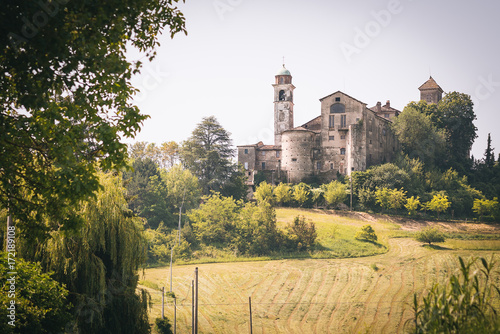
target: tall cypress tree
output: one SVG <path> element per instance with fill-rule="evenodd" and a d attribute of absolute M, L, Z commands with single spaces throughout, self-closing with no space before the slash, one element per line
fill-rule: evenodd
<path fill-rule="evenodd" d="M 485 163 L 486 167 L 490 168 L 494 166 L 495 162 L 494 150 L 491 146 L 491 137 L 489 132 L 487 142 L 487 147 L 485 153 Z"/>

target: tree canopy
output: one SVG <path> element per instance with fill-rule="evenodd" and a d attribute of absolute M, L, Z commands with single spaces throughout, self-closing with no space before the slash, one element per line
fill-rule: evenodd
<path fill-rule="evenodd" d="M 135 48 L 150 60 L 154 57 L 159 35 L 167 27 L 172 38 L 177 32 L 185 32 L 184 16 L 176 7 L 177 0 L 150 1 L 146 0 L 112 0 L 104 2 L 63 0 L 42 2 L 22 0 L 3 3 L 0 24 L 0 139 L 0 204 L 7 208 L 31 230 L 41 220 L 39 215 L 48 214 L 54 217 L 63 217 L 68 209 L 98 190 L 97 168 L 107 169 L 125 164 L 127 155 L 127 146 L 120 142 L 121 138 L 134 136 L 146 118 L 130 100 L 137 90 L 130 84 L 131 77 L 140 71 L 142 61 L 131 61 L 126 58 L 126 49 Z M 71 221 L 60 219 L 62 225 Z"/>

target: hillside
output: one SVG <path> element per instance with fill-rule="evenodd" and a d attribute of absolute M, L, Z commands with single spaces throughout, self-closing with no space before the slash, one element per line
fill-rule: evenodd
<path fill-rule="evenodd" d="M 307 259 L 205 264 L 174 266 L 173 275 L 173 290 L 177 296 L 177 328 L 179 333 L 189 332 L 191 324 L 191 283 L 195 266 L 199 268 L 199 333 L 249 333 L 249 317 L 248 296 L 252 297 L 253 333 L 344 333 L 359 332 L 380 333 L 403 333 L 404 322 L 411 317 L 411 303 L 414 291 L 420 293 L 431 284 L 442 281 L 457 268 L 457 256 L 491 256 L 500 250 L 500 234 L 498 225 L 449 223 L 441 222 L 423 222 L 357 213 L 330 214 L 313 210 L 279 209 L 277 215 L 280 224 L 285 224 L 298 213 L 316 222 L 323 245 L 334 247 L 346 235 L 345 231 L 354 230 L 368 222 L 373 226 L 379 236 L 380 242 L 387 247 L 387 251 L 380 255 L 340 259 Z M 150 314 L 152 321 L 161 314 L 161 295 L 156 288 L 163 286 L 168 290 L 170 285 L 168 268 L 146 269 L 142 283 L 150 288 L 154 304 Z M 423 247 L 408 236 L 426 224 L 437 224 L 456 237 L 435 248 Z M 173 320 L 173 307 L 171 303 L 165 307 L 165 315 Z M 338 226 L 332 240 L 327 238 L 334 224 Z"/>

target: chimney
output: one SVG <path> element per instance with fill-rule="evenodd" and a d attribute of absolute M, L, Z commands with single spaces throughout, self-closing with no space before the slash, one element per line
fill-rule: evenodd
<path fill-rule="evenodd" d="M 381 101 L 377 102 L 376 109 L 376 110 L 379 114 L 381 111 L 381 102 L 379 102 Z"/>
<path fill-rule="evenodd" d="M 386 103 L 386 107 L 389 108 L 390 108 L 390 100 L 387 100 Z"/>

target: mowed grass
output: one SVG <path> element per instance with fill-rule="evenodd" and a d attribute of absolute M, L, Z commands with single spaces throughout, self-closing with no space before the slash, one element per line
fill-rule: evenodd
<path fill-rule="evenodd" d="M 278 224 L 283 227 L 299 214 L 315 222 L 318 230 L 318 240 L 324 253 L 341 254 L 343 244 L 349 251 L 349 256 L 358 251 L 360 257 L 321 259 L 308 258 L 304 259 L 186 265 L 174 265 L 172 286 L 177 298 L 177 333 L 189 333 L 191 329 L 191 284 L 196 266 L 199 270 L 199 333 L 249 333 L 249 296 L 252 300 L 252 311 L 253 333 L 403 333 L 405 322 L 412 317 L 411 305 L 414 292 L 420 295 L 433 284 L 443 282 L 449 275 L 457 270 L 459 256 L 489 257 L 500 249 L 499 240 L 475 240 L 449 239 L 439 248 L 425 247 L 405 235 L 411 236 L 415 231 L 401 230 L 399 225 L 386 220 L 360 219 L 349 216 L 333 215 L 317 210 L 277 209 Z M 151 293 L 154 305 L 150 313 L 150 322 L 161 315 L 161 294 L 159 290 L 163 285 L 168 292 L 170 285 L 170 271 L 166 268 L 147 269 L 141 280 Z M 360 242 L 369 245 L 366 249 L 356 243 L 353 236 L 364 224 L 370 224 L 376 231 L 381 246 Z M 174 314 L 172 301 L 168 300 L 164 314 L 173 322 Z M 381 254 L 372 255 L 382 248 Z"/>

